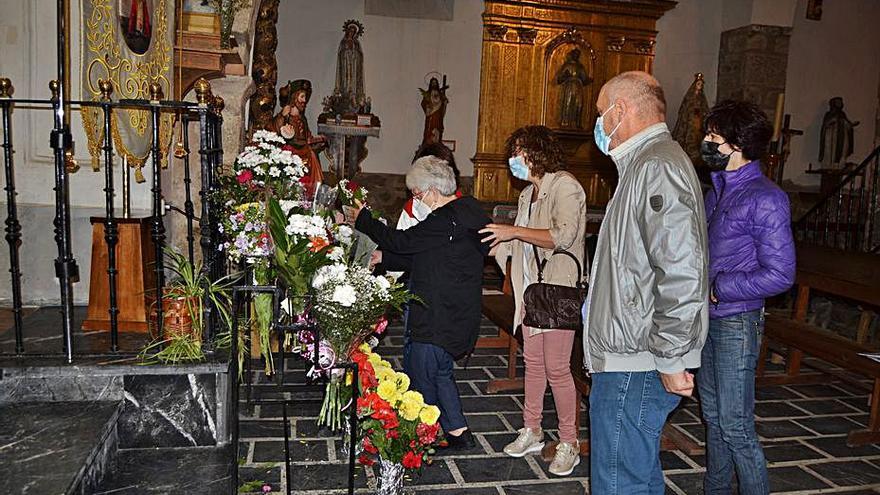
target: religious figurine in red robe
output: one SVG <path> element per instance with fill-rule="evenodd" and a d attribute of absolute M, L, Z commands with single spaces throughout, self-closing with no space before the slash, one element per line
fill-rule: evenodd
<path fill-rule="evenodd" d="M 443 122 L 448 102 L 445 91 L 449 88 L 444 75 L 444 79 L 442 87 L 436 77 L 432 77 L 426 90 L 420 89 L 422 96 L 421 106 L 425 114 L 425 122 L 424 126 L 422 146 L 433 143 L 441 143 L 444 129 Z"/>
<path fill-rule="evenodd" d="M 150 2 L 147 0 L 130 0 L 128 8 L 123 10 L 124 6 L 120 4 L 120 10 L 122 33 L 126 43 L 132 51 L 138 54 L 142 54 L 146 52 L 150 44 L 152 27 L 151 25 Z M 123 15 L 127 13 L 127 18 Z"/>
<path fill-rule="evenodd" d="M 306 106 L 311 96 L 312 90 L 311 81 L 301 79 L 290 82 L 279 90 L 279 99 L 282 109 L 274 118 L 268 129 L 280 134 L 293 149 L 293 153 L 299 156 L 306 164 L 309 169 L 309 176 L 313 182 L 323 182 L 323 175 L 318 154 L 326 145 L 326 140 L 323 136 L 311 134 L 305 114 Z"/>

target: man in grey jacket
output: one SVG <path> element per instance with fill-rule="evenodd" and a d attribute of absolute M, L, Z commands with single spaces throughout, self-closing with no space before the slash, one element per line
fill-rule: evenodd
<path fill-rule="evenodd" d="M 672 138 L 665 123 L 665 102 L 662 89 L 653 77 L 643 72 L 626 72 L 611 79 L 602 87 L 597 101 L 598 117 L 594 131 L 597 147 L 612 158 L 619 172 L 619 181 L 600 228 L 589 293 L 584 306 L 584 363 L 593 380 L 590 396 L 591 470 L 591 493 L 606 495 L 627 494 L 664 494 L 664 481 L 659 458 L 660 436 L 668 415 L 694 388 L 693 375 L 686 371 L 700 366 L 700 355 L 708 329 L 707 236 L 700 184 L 688 156 Z"/>

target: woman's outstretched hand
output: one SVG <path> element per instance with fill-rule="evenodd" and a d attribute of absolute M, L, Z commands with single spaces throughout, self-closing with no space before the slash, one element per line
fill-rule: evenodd
<path fill-rule="evenodd" d="M 498 243 L 509 241 L 516 238 L 516 235 L 519 228 L 513 225 L 490 223 L 478 232 L 481 234 L 488 234 L 481 241 L 485 243 L 491 242 L 491 247 L 495 247 Z"/>

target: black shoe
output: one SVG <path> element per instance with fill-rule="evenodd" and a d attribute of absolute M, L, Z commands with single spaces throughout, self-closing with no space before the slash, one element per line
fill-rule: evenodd
<path fill-rule="evenodd" d="M 476 446 L 476 442 L 470 430 L 468 429 L 456 437 L 448 433 L 446 436 L 447 445 L 446 450 L 465 450 L 470 449 Z"/>

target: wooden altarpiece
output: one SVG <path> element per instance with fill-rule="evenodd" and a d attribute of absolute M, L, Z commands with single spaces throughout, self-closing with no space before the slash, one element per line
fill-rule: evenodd
<path fill-rule="evenodd" d="M 602 206 L 607 203 L 616 183 L 617 173 L 610 159 L 601 154 L 593 143 L 592 131 L 596 116 L 595 102 L 602 84 L 615 75 L 630 70 L 652 71 L 657 20 L 677 3 L 667 0 L 486 0 L 483 16 L 483 30 L 480 99 L 477 147 L 474 163 L 475 196 L 480 200 L 492 202 L 515 202 L 524 183 L 509 175 L 504 148 L 505 139 L 517 128 L 530 124 L 543 124 L 557 131 L 566 149 L 568 169 L 584 184 L 588 205 Z M 555 76 L 573 48 L 580 49 L 580 59 L 590 81 L 584 88 L 581 127 L 562 127 L 559 100 L 562 93 Z"/>

